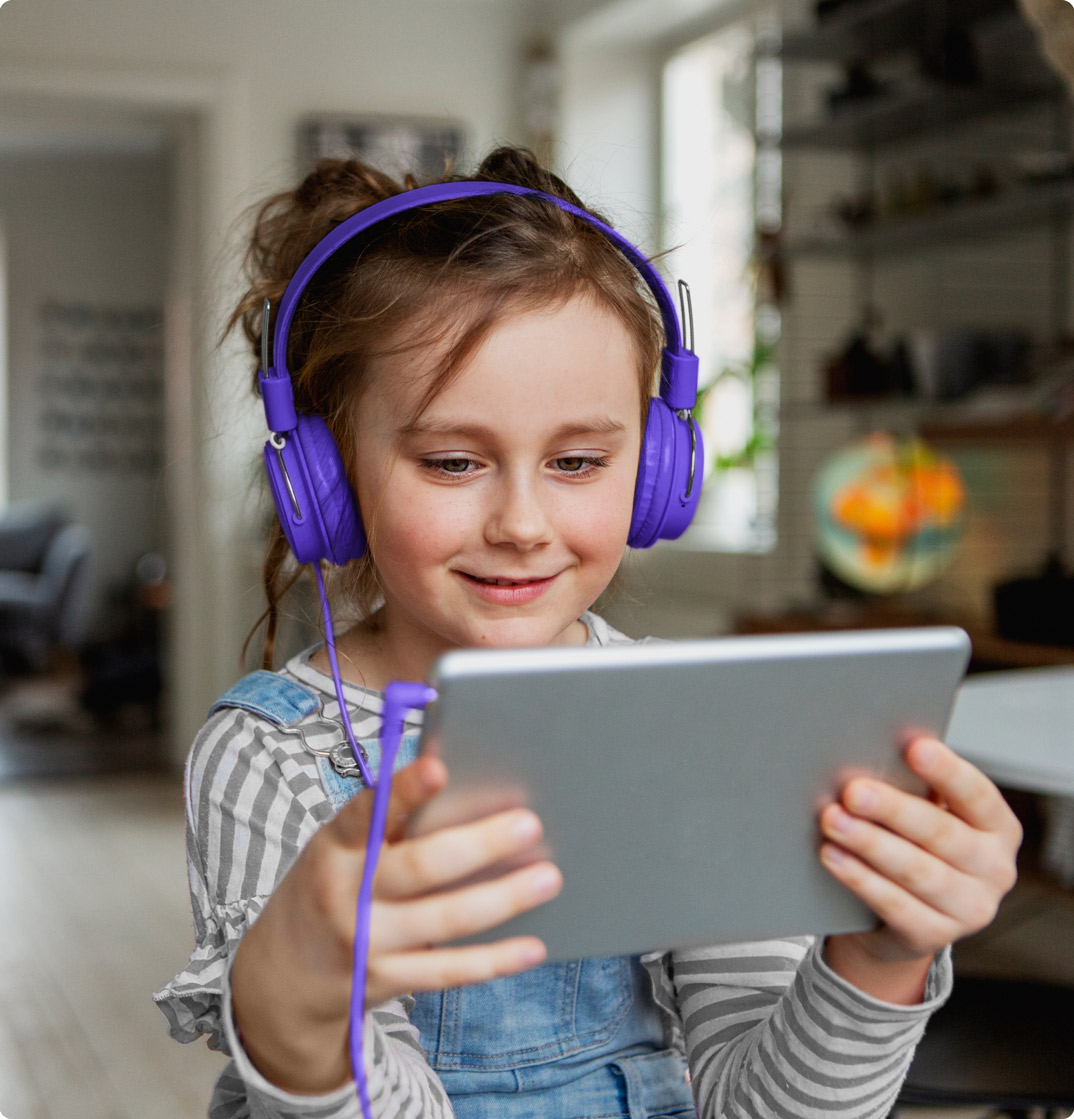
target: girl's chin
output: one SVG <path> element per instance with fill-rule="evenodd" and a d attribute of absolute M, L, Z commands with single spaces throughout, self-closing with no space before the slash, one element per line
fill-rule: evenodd
<path fill-rule="evenodd" d="M 562 624 L 536 618 L 493 621 L 475 627 L 464 647 L 491 648 L 513 648 L 536 647 L 551 645 L 584 645 L 588 636 L 588 631 L 584 623 L 575 616 Z"/>

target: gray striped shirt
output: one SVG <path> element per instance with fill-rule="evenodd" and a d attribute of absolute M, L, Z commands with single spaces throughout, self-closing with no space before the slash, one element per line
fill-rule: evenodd
<path fill-rule="evenodd" d="M 321 707 L 295 723 L 281 727 L 237 707 L 220 710 L 210 718 L 193 744 L 186 771 L 188 872 L 197 945 L 186 966 L 154 995 L 176 1040 L 189 1043 L 201 1035 L 231 1058 L 216 1085 L 209 1111 L 210 1119 L 357 1119 L 360 1113 L 353 1084 L 325 1096 L 301 1097 L 284 1092 L 261 1077 L 243 1051 L 230 1012 L 229 968 L 238 942 L 312 834 L 334 814 L 315 761 L 340 741 L 339 710 L 332 681 L 309 664 L 309 651 L 292 659 L 281 673 L 319 693 Z M 950 952 L 941 953 L 930 972 L 924 1002 L 913 1007 L 893 1006 L 869 997 L 834 974 L 821 958 L 821 941 L 800 937 L 643 956 L 656 1000 L 666 1013 L 668 1045 L 686 1049 L 699 1116 L 756 1119 L 820 1119 L 836 1113 L 848 1119 L 881 1119 L 889 1113 L 927 1017 L 946 998 L 951 986 Z M 424 1057 L 405 996 L 369 1012 L 364 1026 L 370 1099 L 378 1117 L 450 1117 L 450 1103 Z M 379 732 L 380 696 L 347 683 L 343 688 L 357 738 L 372 741 Z M 612 645 L 631 641 L 594 614 L 585 614 L 590 644 Z M 419 713 L 408 721 L 407 732 L 419 729 Z"/>

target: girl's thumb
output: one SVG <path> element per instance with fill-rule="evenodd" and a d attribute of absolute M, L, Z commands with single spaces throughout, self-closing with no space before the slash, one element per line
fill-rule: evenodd
<path fill-rule="evenodd" d="M 440 759 L 430 756 L 419 758 L 393 775 L 387 816 L 386 841 L 397 840 L 402 835 L 411 816 L 443 788 L 447 780 L 446 768 Z M 375 790 L 365 789 L 340 809 L 330 826 L 338 843 L 348 847 L 365 849 L 367 843 Z"/>

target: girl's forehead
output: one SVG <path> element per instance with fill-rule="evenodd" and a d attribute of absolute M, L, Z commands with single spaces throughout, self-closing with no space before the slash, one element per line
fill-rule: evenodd
<path fill-rule="evenodd" d="M 632 337 L 619 318 L 587 297 L 576 297 L 561 305 L 509 313 L 496 322 L 477 347 L 437 386 L 451 342 L 375 360 L 361 406 L 364 413 L 376 412 L 398 429 L 419 426 L 425 429 L 483 413 L 528 410 L 543 416 L 569 417 L 574 414 L 634 417 L 638 412 L 641 393 L 637 351 Z"/>

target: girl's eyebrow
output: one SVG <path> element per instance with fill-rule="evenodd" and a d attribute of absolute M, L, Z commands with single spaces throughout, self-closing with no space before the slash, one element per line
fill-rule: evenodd
<path fill-rule="evenodd" d="M 439 437 L 450 436 L 493 441 L 499 436 L 497 430 L 484 425 L 447 420 L 441 421 L 427 421 L 417 420 L 404 426 L 400 433 L 404 438 L 434 436 Z M 562 424 L 551 433 L 551 439 L 555 441 L 589 435 L 614 435 L 626 432 L 626 425 L 609 417 L 603 416 L 590 419 Z"/>

